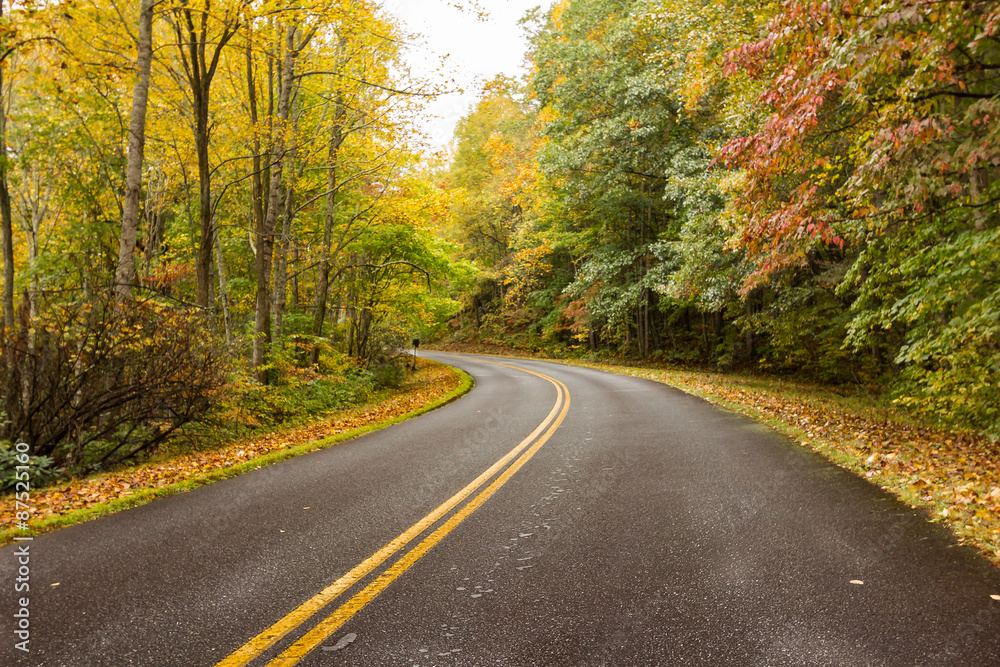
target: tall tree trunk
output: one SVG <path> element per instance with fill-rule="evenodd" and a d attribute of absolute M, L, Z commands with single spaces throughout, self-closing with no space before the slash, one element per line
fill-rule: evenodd
<path fill-rule="evenodd" d="M 251 41 L 248 37 L 246 48 L 246 57 L 247 79 L 251 126 L 253 130 L 253 152 L 252 157 L 253 171 L 251 179 L 251 192 L 254 227 L 254 233 L 259 237 L 262 232 L 264 224 L 264 212 L 262 198 L 261 150 L 258 123 L 257 94 L 253 69 L 253 59 L 251 47 Z M 255 256 L 258 241 L 253 242 Z"/>
<path fill-rule="evenodd" d="M 211 256 L 214 227 L 212 218 L 211 185 L 211 172 L 209 156 L 208 110 L 207 96 L 200 96 L 195 105 L 198 106 L 196 128 L 196 149 L 199 177 L 199 240 L 198 253 L 196 258 L 197 304 L 203 308 L 208 308 L 211 277 Z"/>
<path fill-rule="evenodd" d="M 259 382 L 266 382 L 268 374 L 264 368 L 267 362 L 267 348 L 270 337 L 270 301 L 268 291 L 271 275 L 271 267 L 276 221 L 278 212 L 286 145 L 285 134 L 289 117 L 291 91 L 294 80 L 294 69 L 297 52 L 295 41 L 295 26 L 287 26 L 284 58 L 279 96 L 278 111 L 280 123 L 276 137 L 274 154 L 271 166 L 268 199 L 263 232 L 259 237 L 256 266 L 257 271 L 255 323 L 252 360 Z"/>
<path fill-rule="evenodd" d="M 2 225 L 2 236 L 4 271 L 3 307 L 4 315 L 3 323 L 6 329 L 13 331 L 15 324 L 14 293 L 14 268 L 13 235 L 10 195 L 7 182 L 5 133 L 2 128 L 5 124 L 4 114 L 0 110 L 0 166 L 0 210 L 0 225 Z M 2 86 L 2 73 L 0 73 L 0 86 Z"/>
<path fill-rule="evenodd" d="M 303 175 L 307 160 L 302 160 L 295 171 L 296 149 L 291 147 L 288 157 L 288 175 L 284 197 L 284 209 L 282 230 L 278 240 L 278 250 L 274 281 L 274 292 L 272 303 L 275 334 L 274 338 L 276 352 L 284 346 L 284 318 L 287 302 L 289 248 L 293 243 L 293 227 L 295 215 L 295 187 Z M 297 121 L 292 121 L 292 135 L 297 137 Z"/>
<path fill-rule="evenodd" d="M 195 259 L 196 279 L 196 303 L 206 310 L 209 306 L 209 292 L 211 257 L 212 221 L 211 190 L 211 171 L 209 153 L 209 127 L 208 116 L 209 106 L 210 80 L 206 78 L 204 64 L 204 46 L 200 42 L 194 26 L 190 10 L 186 11 L 190 40 L 188 44 L 190 55 L 190 69 L 189 73 L 195 119 L 194 135 L 198 167 L 199 187 L 199 240 L 198 251 Z"/>
<path fill-rule="evenodd" d="M 237 15 L 226 12 L 220 16 L 211 12 L 208 4 L 202 9 L 194 9 L 187 4 L 187 0 L 181 0 L 181 4 L 173 10 L 178 20 L 174 25 L 178 46 L 191 92 L 195 119 L 194 136 L 198 163 L 200 204 L 199 209 L 199 244 L 195 263 L 197 284 L 197 304 L 207 310 L 210 304 L 212 251 L 214 243 L 212 214 L 209 117 L 211 83 L 217 70 L 222 50 L 236 33 L 239 20 Z M 220 24 L 220 31 L 214 35 L 209 33 L 208 27 L 211 17 L 216 17 Z M 199 26 L 195 22 L 195 15 L 199 17 Z"/>
<path fill-rule="evenodd" d="M 22 331 L 19 335 L 21 340 L 25 341 L 23 349 L 24 353 L 20 375 L 22 386 L 22 409 L 29 409 L 34 391 L 35 374 L 32 370 L 31 363 L 35 356 L 37 337 L 35 328 L 30 324 L 37 319 L 39 313 L 38 300 L 40 285 L 36 269 L 39 255 L 39 231 L 48 206 L 41 202 L 40 187 L 40 179 L 35 172 L 31 189 L 30 204 L 22 214 L 26 219 L 26 233 L 28 249 L 28 265 L 30 277 L 29 289 L 24 291 L 21 307 Z"/>
<path fill-rule="evenodd" d="M 663 345 L 660 328 L 657 322 L 657 302 L 655 292 L 647 288 L 646 292 L 647 296 L 647 312 L 652 311 L 650 333 L 652 340 L 652 346 L 654 350 L 663 350 Z M 666 318 L 660 317 L 659 319 L 663 320 Z"/>
<path fill-rule="evenodd" d="M 357 310 L 356 306 L 358 299 L 355 288 L 356 282 L 355 269 L 350 268 L 351 277 L 349 280 L 344 301 L 344 315 L 349 323 L 349 334 L 347 343 L 348 355 L 355 356 L 356 327 L 357 323 Z M 349 267 L 353 267 L 356 263 L 355 253 L 350 253 L 348 260 Z"/>
<path fill-rule="evenodd" d="M 7 154 L 6 133 L 7 119 L 4 90 L 3 71 L 0 67 L 0 227 L 2 227 L 2 251 L 4 267 L 3 308 L 3 325 L 12 336 L 14 330 L 16 317 L 14 305 L 14 271 L 13 230 L 11 206 L 7 174 Z M 0 0 L 0 17 L 3 17 L 3 2 Z"/>
<path fill-rule="evenodd" d="M 298 278 L 298 271 L 293 273 L 291 280 L 291 293 L 293 306 L 297 308 L 300 306 L 300 302 Z M 292 257 L 293 265 L 298 266 L 300 261 L 299 246 L 294 236 L 291 241 Z"/>
<path fill-rule="evenodd" d="M 125 196 L 122 218 L 118 262 L 115 280 L 118 300 L 131 299 L 133 285 L 136 280 L 135 255 L 139 217 L 140 199 L 145 138 L 145 130 L 152 51 L 152 29 L 154 0 L 141 0 L 138 31 L 137 79 L 134 87 L 129 127 Z"/>
<path fill-rule="evenodd" d="M 368 304 L 362 308 L 358 322 L 358 330 L 356 342 L 357 348 L 357 356 L 365 360 L 367 364 L 371 356 L 369 348 L 369 342 L 372 320 L 372 312 Z"/>
<path fill-rule="evenodd" d="M 228 280 L 226 272 L 222 247 L 218 232 L 216 229 L 214 241 L 216 253 L 216 261 L 218 273 L 219 293 L 223 313 L 224 327 L 227 344 L 231 349 L 235 343 L 232 326 L 231 311 L 228 292 Z"/>
<path fill-rule="evenodd" d="M 330 273 L 333 259 L 339 251 L 347 232 L 342 235 L 336 251 L 332 251 L 333 232 L 335 220 L 336 198 L 338 192 L 337 169 L 340 149 L 345 138 L 344 125 L 346 111 L 342 94 L 338 95 L 334 117 L 329 149 L 327 175 L 327 196 L 324 229 L 323 243 L 316 287 L 312 334 L 316 339 L 322 336 L 327 306 Z M 314 346 L 312 352 L 312 364 L 318 363 L 320 350 L 318 346 Z"/>
<path fill-rule="evenodd" d="M 291 241 L 294 212 L 294 181 L 292 171 L 292 160 L 290 156 L 289 163 L 289 178 L 285 190 L 285 201 L 282 230 L 278 240 L 278 250 L 275 266 L 273 308 L 274 330 L 274 340 L 276 345 L 280 347 L 284 335 L 283 324 L 287 300 L 287 287 L 288 279 L 287 272 L 289 248 Z"/>
<path fill-rule="evenodd" d="M 48 213 L 48 203 L 52 194 L 52 186 L 47 184 L 45 196 L 41 192 L 41 175 L 33 169 L 30 200 L 30 205 L 26 206 L 25 216 L 27 224 L 28 265 L 30 274 L 29 289 L 26 294 L 28 305 L 29 322 L 34 322 L 39 314 L 39 308 L 40 280 L 37 269 L 39 254 L 39 235 L 43 221 Z M 27 351 L 29 355 L 34 354 L 36 343 L 36 332 L 32 327 L 27 334 L 28 346 Z"/>

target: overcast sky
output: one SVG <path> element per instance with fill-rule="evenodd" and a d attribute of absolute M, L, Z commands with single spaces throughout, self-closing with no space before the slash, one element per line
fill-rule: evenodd
<path fill-rule="evenodd" d="M 423 34 L 422 46 L 414 47 L 408 59 L 416 75 L 433 73 L 443 56 L 448 55 L 446 69 L 455 79 L 455 86 L 464 89 L 464 93 L 445 95 L 429 105 L 429 112 L 439 118 L 429 120 L 426 129 L 435 147 L 445 146 L 451 139 L 455 125 L 477 99 L 483 83 L 501 73 L 511 76 L 524 74 L 523 59 L 526 47 L 518 21 L 529 9 L 539 6 L 547 9 L 552 0 L 478 0 L 478 4 L 488 12 L 489 20 L 481 21 L 473 11 L 461 11 L 449 5 L 470 3 L 457 0 L 384 0 L 383 7 L 389 12 L 401 18 L 410 32 Z"/>

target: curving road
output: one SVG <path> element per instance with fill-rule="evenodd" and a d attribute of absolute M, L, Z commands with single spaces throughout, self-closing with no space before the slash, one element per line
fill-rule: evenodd
<path fill-rule="evenodd" d="M 469 395 L 432 413 L 323 451 L 0 550 L 0 665 L 109 666 L 284 665 L 1000 665 L 1000 581 L 1000 571 L 878 489 L 757 424 L 658 383 L 550 363 L 426 353 L 472 373 L 477 386 Z M 16 613 L 29 595 L 30 653 L 15 650 Z M 27 546 L 30 592 L 14 592 Z"/>

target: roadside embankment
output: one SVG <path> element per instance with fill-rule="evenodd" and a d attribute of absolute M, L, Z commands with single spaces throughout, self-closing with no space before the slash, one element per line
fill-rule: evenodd
<path fill-rule="evenodd" d="M 82 478 L 76 478 L 29 491 L 26 502 L 21 502 L 11 493 L 0 496 L 0 545 L 10 542 L 16 536 L 35 535 L 143 504 L 156 498 L 181 492 L 339 443 L 424 413 L 459 397 L 471 388 L 471 378 L 457 369 L 426 360 L 420 360 L 416 371 L 399 388 L 380 400 L 345 411 L 308 425 L 276 431 L 204 451 L 193 451 L 168 458 Z M 27 532 L 17 527 L 17 513 L 26 509 L 30 515 Z"/>

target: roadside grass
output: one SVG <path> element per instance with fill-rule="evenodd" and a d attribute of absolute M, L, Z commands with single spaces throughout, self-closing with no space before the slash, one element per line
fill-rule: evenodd
<path fill-rule="evenodd" d="M 648 379 L 664 383 L 766 424 L 800 444 L 887 491 L 930 520 L 948 527 L 960 543 L 976 547 L 993 563 L 1000 567 L 1000 444 L 974 433 L 944 430 L 919 421 L 893 404 L 885 394 L 861 388 L 833 387 L 775 377 L 690 370 L 669 367 L 562 359 L 554 361 Z M 449 345 L 448 349 L 478 354 L 498 354 L 502 349 Z M 517 351 L 508 351 L 513 356 L 529 356 Z"/>
<path fill-rule="evenodd" d="M 31 491 L 28 502 L 31 514 L 27 532 L 16 525 L 17 506 L 13 492 L 0 496 L 0 546 L 12 542 L 15 537 L 30 537 L 148 503 L 155 499 L 180 493 L 347 441 L 420 415 L 459 398 L 472 388 L 472 378 L 460 370 L 428 360 L 419 360 L 417 371 L 396 390 L 389 391 L 366 404 L 334 414 L 312 424 L 276 430 L 250 439 L 242 439 L 201 451 L 189 451 L 113 471 L 57 483 Z"/>

